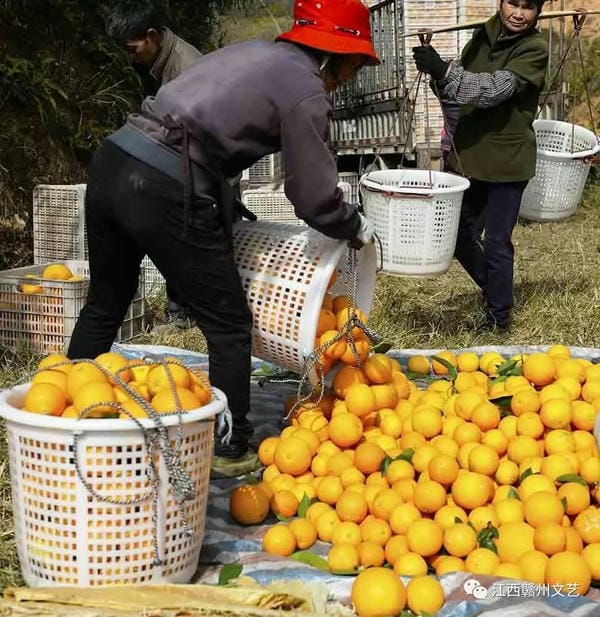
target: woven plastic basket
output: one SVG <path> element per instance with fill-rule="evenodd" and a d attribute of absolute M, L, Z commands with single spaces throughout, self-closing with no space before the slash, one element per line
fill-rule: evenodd
<path fill-rule="evenodd" d="M 300 374 L 307 358 L 313 351 L 319 314 L 329 281 L 336 270 L 338 279 L 331 291 L 333 295 L 346 294 L 349 275 L 347 264 L 347 243 L 329 238 L 311 229 L 302 229 L 291 225 L 262 222 L 239 222 L 234 229 L 234 250 L 236 263 L 253 317 L 252 352 L 254 356 Z M 358 252 L 356 305 L 368 315 L 372 304 L 376 270 L 376 251 L 372 244 Z"/>
<path fill-rule="evenodd" d="M 8 347 L 27 346 L 33 351 L 41 353 L 63 353 L 68 346 L 80 312 L 86 302 L 89 285 L 89 265 L 87 261 L 62 261 L 75 275 L 83 277 L 78 281 L 48 280 L 34 277 L 41 277 L 44 265 L 28 266 L 4 271 L 0 271 L 0 344 Z M 140 285 L 117 334 L 116 342 L 129 340 L 144 332 L 146 307 L 144 277 L 143 269 L 140 275 Z"/>
<path fill-rule="evenodd" d="M 390 274 L 409 276 L 421 276 L 441 274 L 450 267 L 455 248 L 463 194 L 469 186 L 469 181 L 457 175 L 423 170 L 403 169 L 375 171 L 361 178 L 361 189 L 366 216 L 372 221 L 381 244 L 383 271 Z"/>
<path fill-rule="evenodd" d="M 15 538 L 23 578 L 28 586 L 91 586 L 111 584 L 187 583 L 195 573 L 203 540 L 215 419 L 226 407 L 226 395 L 213 388 L 213 401 L 199 409 L 182 414 L 182 441 L 178 454 L 194 485 L 195 497 L 183 505 L 191 536 L 185 535 L 178 504 L 175 502 L 163 456 L 156 461 L 160 475 L 156 516 L 158 552 L 163 564 L 155 565 L 153 499 L 144 497 L 149 493 L 148 458 L 143 433 L 134 421 L 114 419 L 76 420 L 30 413 L 19 409 L 29 384 L 25 384 L 0 393 L 0 416 L 6 420 Z M 135 505 L 113 505 L 95 498 L 78 477 L 75 461 L 88 482 L 100 495 L 120 501 L 143 501 Z M 163 416 L 171 447 L 176 448 L 179 421 L 176 415 Z M 151 419 L 140 419 L 141 424 L 150 430 L 154 425 Z M 79 434 L 76 453 L 74 446 L 74 435 Z"/>
<path fill-rule="evenodd" d="M 590 163 L 583 160 L 600 152 L 600 145 L 594 133 L 578 125 L 552 120 L 535 120 L 534 125 L 537 142 L 537 158 L 536 175 L 528 184 L 523 195 L 520 211 L 520 216 L 525 219 L 537 221 L 555 221 L 564 219 L 575 214 L 579 205 L 590 168 Z"/>

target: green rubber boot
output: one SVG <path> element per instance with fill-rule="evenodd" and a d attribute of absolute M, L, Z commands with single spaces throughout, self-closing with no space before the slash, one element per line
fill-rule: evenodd
<path fill-rule="evenodd" d="M 228 458 L 220 456 L 213 456 L 211 464 L 211 478 L 216 479 L 233 478 L 251 473 L 260 468 L 261 464 L 255 452 L 248 450 L 248 452 L 239 458 Z"/>

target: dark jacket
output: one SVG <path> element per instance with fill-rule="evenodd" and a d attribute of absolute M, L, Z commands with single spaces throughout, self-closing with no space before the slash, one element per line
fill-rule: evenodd
<path fill-rule="evenodd" d="M 536 163 L 536 141 L 533 125 L 545 79 L 549 52 L 546 40 L 537 29 L 532 29 L 521 35 L 503 36 L 500 17 L 496 14 L 474 36 L 462 52 L 462 65 L 466 71 L 477 73 L 492 73 L 498 70 L 509 70 L 517 76 L 517 89 L 513 96 L 494 108 L 479 108 L 468 105 L 462 106 L 454 138 L 456 147 L 465 175 L 474 179 L 492 182 L 512 182 L 529 180 L 535 175 Z M 449 163 L 455 169 L 462 169 L 453 152 L 449 155 Z"/>
<path fill-rule="evenodd" d="M 153 116 L 185 127 L 191 137 L 189 150 L 193 161 L 200 165 L 206 160 L 230 179 L 264 156 L 281 150 L 285 169 L 285 193 L 295 207 L 296 215 L 312 227 L 331 237 L 346 239 L 354 239 L 361 223 L 357 209 L 344 201 L 342 192 L 337 186 L 338 179 L 336 163 L 329 146 L 329 118 L 332 106 L 321 77 L 317 57 L 291 43 L 254 41 L 229 46 L 204 56 L 198 62 L 160 89 L 156 97 L 146 99 L 142 105 L 143 115 L 130 115 L 128 122 L 129 128 L 144 136 L 148 143 L 144 148 L 129 146 L 120 137 L 118 145 L 141 160 L 156 166 L 156 158 L 151 158 L 147 148 L 169 148 L 179 153 L 182 145 L 181 131 L 168 130 L 149 118 Z"/>

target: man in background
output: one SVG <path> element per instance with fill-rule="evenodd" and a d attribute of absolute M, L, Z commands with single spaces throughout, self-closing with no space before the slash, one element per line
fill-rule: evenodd
<path fill-rule="evenodd" d="M 144 97 L 155 95 L 160 87 L 179 76 L 182 72 L 197 62 L 202 56 L 200 51 L 175 34 L 166 26 L 167 17 L 161 3 L 156 0 L 136 1 L 124 0 L 114 4 L 107 17 L 107 31 L 110 37 L 126 48 L 133 67 L 138 74 L 142 83 Z M 167 283 L 167 306 L 166 310 L 168 323 L 180 329 L 188 329 L 194 325 L 194 321 L 184 299 L 177 296 Z"/>

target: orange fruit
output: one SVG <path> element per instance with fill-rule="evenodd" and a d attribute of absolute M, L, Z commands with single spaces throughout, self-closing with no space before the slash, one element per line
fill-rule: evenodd
<path fill-rule="evenodd" d="M 534 539 L 535 529 L 531 526 L 524 522 L 515 521 L 502 524 L 498 529 L 499 536 L 495 541 L 499 557 L 502 562 L 516 563 L 521 556 L 528 551 L 535 550 Z"/>
<path fill-rule="evenodd" d="M 42 274 L 41 278 L 51 280 L 61 280 L 65 281 L 73 277 L 73 273 L 67 266 L 63 264 L 58 263 L 56 264 L 51 264 L 45 267 Z"/>
<path fill-rule="evenodd" d="M 118 415 L 119 412 L 117 408 L 105 403 L 116 403 L 116 397 L 113 389 L 108 381 L 98 382 L 91 381 L 85 384 L 75 393 L 73 400 L 73 406 L 80 416 L 85 409 L 87 409 L 86 418 L 97 418 L 108 417 Z"/>
<path fill-rule="evenodd" d="M 431 480 L 418 481 L 414 490 L 413 497 L 413 503 L 423 514 L 433 514 L 439 510 L 446 502 L 447 497 L 445 488 L 438 482 Z"/>
<path fill-rule="evenodd" d="M 67 399 L 63 390 L 53 383 L 45 383 L 43 382 L 34 384 L 30 387 L 25 396 L 23 404 L 23 409 L 30 412 L 48 415 L 60 416 L 67 406 Z"/>
<path fill-rule="evenodd" d="M 443 545 L 449 555 L 457 557 L 465 557 L 478 547 L 477 533 L 469 524 L 463 523 L 456 523 L 443 531 Z"/>
<path fill-rule="evenodd" d="M 280 441 L 279 437 L 272 436 L 263 440 L 260 444 L 258 450 L 258 457 L 260 462 L 266 467 L 270 465 L 274 462 L 274 451 L 276 447 Z"/>
<path fill-rule="evenodd" d="M 56 370 L 52 370 L 42 370 L 34 375 L 31 381 L 32 384 L 45 383 L 50 383 L 58 387 L 66 396 L 67 392 L 67 377 L 66 373 Z"/>
<path fill-rule="evenodd" d="M 430 460 L 427 468 L 430 479 L 444 486 L 450 486 L 458 476 L 459 467 L 455 458 L 445 454 L 437 454 Z"/>
<path fill-rule="evenodd" d="M 414 521 L 409 525 L 406 535 L 409 550 L 425 557 L 431 556 L 439 552 L 443 544 L 443 533 L 440 527 L 433 521 L 429 519 L 422 518 Z"/>
<path fill-rule="evenodd" d="M 288 525 L 296 540 L 296 545 L 299 550 L 304 550 L 309 548 L 317 541 L 317 532 L 315 524 L 305 518 L 298 518 L 291 521 Z"/>
<path fill-rule="evenodd" d="M 309 447 L 307 443 L 301 439 L 294 437 L 288 437 L 281 440 L 276 446 L 273 455 L 274 462 L 279 470 L 283 473 L 287 473 L 293 476 L 298 476 L 303 474 L 310 468 L 312 460 L 312 455 Z"/>
<path fill-rule="evenodd" d="M 318 340 L 318 346 L 324 349 L 323 353 L 326 358 L 333 359 L 339 359 L 344 355 L 347 349 L 347 344 L 345 338 L 338 338 L 341 334 L 336 330 L 332 329 L 326 331 L 321 334 Z"/>
<path fill-rule="evenodd" d="M 45 369 L 49 369 L 56 370 L 62 372 L 66 374 L 68 373 L 72 365 L 70 361 L 65 354 L 56 353 L 55 354 L 51 354 L 45 357 L 39 362 L 37 366 L 37 370 Z"/>
<path fill-rule="evenodd" d="M 560 524 L 565 513 L 562 501 L 555 492 L 540 491 L 533 494 L 524 501 L 524 510 L 525 520 L 533 527 L 537 528 L 549 523 Z"/>
<path fill-rule="evenodd" d="M 316 494 L 319 501 L 326 503 L 330 505 L 335 505 L 344 492 L 343 486 L 339 477 L 335 476 L 327 476 L 321 479 L 321 480 L 316 488 Z"/>
<path fill-rule="evenodd" d="M 556 367 L 553 359 L 545 353 L 532 353 L 524 359 L 522 368 L 523 374 L 530 382 L 537 386 L 544 386 L 551 383 L 556 378 Z"/>
<path fill-rule="evenodd" d="M 316 517 L 315 526 L 316 526 L 319 539 L 324 542 L 331 542 L 335 528 L 340 522 L 336 512 L 333 508 L 324 511 Z"/>
<path fill-rule="evenodd" d="M 340 544 L 349 544 L 357 547 L 362 540 L 361 537 L 361 531 L 359 525 L 356 523 L 348 521 L 342 521 L 336 525 L 333 531 L 331 542 L 333 545 Z"/>
<path fill-rule="evenodd" d="M 394 572 L 400 576 L 413 577 L 425 575 L 427 573 L 428 567 L 427 563 L 421 555 L 409 551 L 398 556 L 393 566 Z"/>
<path fill-rule="evenodd" d="M 342 366 L 337 372 L 332 381 L 332 388 L 337 396 L 344 399 L 347 390 L 350 386 L 356 383 L 368 384 L 368 380 L 363 371 L 357 367 L 347 366 Z"/>
<path fill-rule="evenodd" d="M 388 522 L 382 519 L 378 519 L 372 515 L 368 515 L 360 524 L 361 536 L 362 540 L 377 543 L 384 547 L 392 535 L 392 532 Z"/>
<path fill-rule="evenodd" d="M 359 417 L 363 417 L 376 410 L 376 404 L 375 395 L 371 386 L 358 383 L 350 386 L 346 391 L 344 399 L 347 408 L 349 412 L 354 414 Z"/>
<path fill-rule="evenodd" d="M 391 488 L 384 488 L 377 493 L 369 506 L 370 513 L 379 519 L 389 521 L 390 516 L 395 507 L 402 503 L 402 499 L 398 493 Z"/>
<path fill-rule="evenodd" d="M 351 413 L 346 413 L 331 418 L 328 428 L 329 432 L 329 438 L 333 443 L 342 448 L 349 448 L 358 442 L 361 438 L 363 434 L 363 427 L 362 423 L 358 417 Z"/>
<path fill-rule="evenodd" d="M 577 531 L 585 544 L 591 544 L 600 542 L 600 509 L 594 506 L 590 506 L 578 514 L 573 522 L 573 526 Z"/>
<path fill-rule="evenodd" d="M 358 547 L 359 561 L 359 565 L 364 568 L 384 566 L 385 561 L 385 555 L 384 548 L 379 544 L 372 542 L 361 542 Z"/>
<path fill-rule="evenodd" d="M 392 378 L 393 367 L 391 359 L 384 354 L 376 353 L 370 356 L 362 367 L 365 374 L 372 384 L 385 384 L 390 382 Z"/>
<path fill-rule="evenodd" d="M 74 400 L 75 395 L 81 387 L 90 382 L 104 382 L 108 383 L 108 379 L 102 372 L 102 371 L 89 362 L 77 362 L 70 367 L 67 376 L 67 394 L 70 400 Z"/>
<path fill-rule="evenodd" d="M 161 365 L 156 366 L 149 371 L 146 380 L 150 393 L 153 395 L 163 388 L 169 388 L 171 380 L 175 386 L 186 388 L 190 386 L 191 379 L 188 370 L 184 367 L 178 364 L 172 363 L 168 363 Z"/>
<path fill-rule="evenodd" d="M 316 337 L 320 337 L 324 333 L 327 331 L 336 330 L 336 316 L 331 310 L 325 309 L 321 309 L 319 315 L 317 324 Z"/>
<path fill-rule="evenodd" d="M 414 614 L 419 615 L 426 614 L 433 615 L 437 614 L 444 604 L 445 600 L 444 590 L 439 581 L 435 577 L 423 575 L 411 578 L 407 586 L 407 603 L 408 607 Z"/>
<path fill-rule="evenodd" d="M 532 550 L 522 554 L 517 561 L 517 564 L 523 573 L 525 580 L 539 584 L 543 584 L 545 579 L 545 570 L 549 559 L 547 555 L 538 550 Z"/>
<path fill-rule="evenodd" d="M 343 521 L 349 521 L 359 523 L 367 516 L 369 510 L 367 502 L 363 495 L 355 492 L 345 491 L 338 499 L 336 505 L 336 511 L 340 520 Z"/>
<path fill-rule="evenodd" d="M 367 475 L 377 471 L 380 471 L 382 464 L 386 457 L 386 453 L 381 447 L 374 443 L 365 442 L 358 445 L 355 451 L 354 466 L 361 472 Z"/>
<path fill-rule="evenodd" d="M 406 590 L 399 576 L 391 570 L 381 567 L 373 567 L 360 572 L 352 584 L 351 599 L 354 610 L 359 617 L 383 617 L 389 615 L 398 615 L 404 608 L 406 604 Z"/>
<path fill-rule="evenodd" d="M 463 560 L 457 557 L 447 555 L 443 555 L 436 559 L 434 566 L 435 570 L 437 576 L 442 576 L 449 573 L 465 571 L 465 565 Z"/>
<path fill-rule="evenodd" d="M 457 359 L 454 353 L 448 350 L 444 350 L 434 355 L 440 358 L 445 360 L 455 367 L 457 366 Z M 448 369 L 442 364 L 434 359 L 433 358 L 431 365 L 433 372 L 437 375 L 448 375 Z"/>
<path fill-rule="evenodd" d="M 362 310 L 356 307 L 352 309 L 346 307 L 341 309 L 340 311 L 336 313 L 336 324 L 335 328 L 339 331 L 344 331 L 350 318 L 356 318 L 366 325 L 367 321 L 367 316 Z M 351 329 L 351 335 L 356 339 L 360 338 L 363 334 L 362 330 L 356 326 Z M 335 299 L 334 301 L 334 309 L 335 307 Z"/>
<path fill-rule="evenodd" d="M 240 524 L 245 525 L 254 525 L 262 523 L 269 513 L 269 501 L 265 492 L 256 485 L 251 485 L 247 484 L 233 489 L 230 495 L 230 513 L 234 520 Z"/>
<path fill-rule="evenodd" d="M 486 548 L 475 548 L 465 559 L 465 571 L 475 574 L 490 575 L 499 564 L 500 560 L 497 554 L 491 550 Z"/>
<path fill-rule="evenodd" d="M 339 359 L 343 363 L 350 366 L 358 366 L 359 362 L 364 363 L 368 357 L 370 350 L 370 344 L 368 340 L 360 339 L 362 340 L 354 340 L 353 344 L 349 342 L 347 344 L 346 350 Z"/>
<path fill-rule="evenodd" d="M 392 565 L 394 565 L 400 556 L 409 552 L 405 535 L 394 535 L 389 538 L 384 547 L 384 550 L 386 561 Z"/>
<path fill-rule="evenodd" d="M 466 509 L 470 510 L 487 503 L 491 495 L 493 484 L 488 476 L 472 472 L 466 472 L 458 476 L 452 486 L 452 496 L 456 504 Z"/>
<path fill-rule="evenodd" d="M 566 514 L 570 516 L 576 516 L 590 505 L 590 493 L 588 487 L 575 482 L 569 482 L 561 485 L 557 494 L 560 500 L 566 499 Z"/>
<path fill-rule="evenodd" d="M 299 501 L 292 491 L 288 490 L 276 491 L 270 501 L 270 506 L 271 510 L 274 514 L 286 518 L 294 517 L 297 513 L 299 505 Z"/>
<path fill-rule="evenodd" d="M 294 535 L 287 525 L 283 524 L 278 524 L 271 527 L 264 533 L 262 546 L 264 551 L 272 554 L 286 557 L 292 554 L 296 549 L 296 539 Z"/>
<path fill-rule="evenodd" d="M 123 382 L 130 382 L 133 376 L 127 359 L 121 355 L 113 352 L 107 352 L 102 354 L 101 354 L 95 358 L 95 362 L 113 374 L 118 376 Z M 110 381 L 114 383 L 112 379 Z"/>
<path fill-rule="evenodd" d="M 168 387 L 157 390 L 151 400 L 152 407 L 159 413 L 165 413 L 176 412 L 178 403 L 183 412 L 201 407 L 201 404 L 197 396 L 189 389 L 177 386 L 175 389 L 176 398 L 170 388 Z"/>
<path fill-rule="evenodd" d="M 549 523 L 541 525 L 535 529 L 534 538 L 534 543 L 535 549 L 540 551 L 549 556 L 565 550 L 566 548 L 566 535 L 565 528 L 556 523 Z"/>
<path fill-rule="evenodd" d="M 360 561 L 357 545 L 351 544 L 338 543 L 333 545 L 328 554 L 327 560 L 330 571 L 334 573 L 346 574 L 354 572 L 359 567 Z"/>
<path fill-rule="evenodd" d="M 577 553 L 569 551 L 564 551 L 551 556 L 546 567 L 545 576 L 545 583 L 559 589 L 564 589 L 566 593 L 576 585 L 576 593 L 583 596 L 588 592 L 591 582 L 591 571 L 589 566 L 583 556 Z"/>

